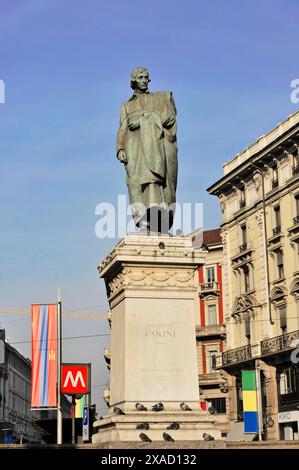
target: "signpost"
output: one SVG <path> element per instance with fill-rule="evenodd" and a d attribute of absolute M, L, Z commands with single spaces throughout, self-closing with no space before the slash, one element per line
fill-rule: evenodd
<path fill-rule="evenodd" d="M 91 363 L 68 363 L 61 365 L 61 393 L 72 396 L 72 444 L 75 444 L 75 404 L 76 398 L 80 398 L 82 395 L 86 395 L 90 394 L 91 386 L 90 387 L 91 377 Z M 84 410 L 83 419 L 83 423 L 87 421 L 88 425 L 88 441 L 89 439 L 89 409 L 85 405 Z M 87 408 L 87 412 L 85 412 L 85 408 Z M 83 428 L 84 430 L 84 423 Z M 84 433 L 83 438 L 84 440 Z"/>
<path fill-rule="evenodd" d="M 89 406 L 87 405 L 85 405 L 83 409 L 82 431 L 82 433 L 83 442 L 89 442 L 90 438 L 89 432 L 90 428 Z"/>

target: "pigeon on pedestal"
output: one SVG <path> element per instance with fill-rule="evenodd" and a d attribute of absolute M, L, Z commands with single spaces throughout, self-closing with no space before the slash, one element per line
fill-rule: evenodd
<path fill-rule="evenodd" d="M 182 402 L 180 405 L 180 408 L 184 411 L 192 411 L 192 410 L 186 403 Z"/>
<path fill-rule="evenodd" d="M 164 432 L 163 435 L 163 439 L 166 441 L 171 442 L 175 442 L 175 440 L 168 434 Z"/>
<path fill-rule="evenodd" d="M 150 427 L 148 423 L 146 422 L 142 422 L 144 423 L 137 424 L 136 429 L 141 429 L 148 430 Z"/>
<path fill-rule="evenodd" d="M 152 442 L 152 440 L 144 433 L 140 433 L 139 436 L 141 440 L 141 441 L 146 442 Z"/>
<path fill-rule="evenodd" d="M 140 403 L 136 403 L 135 407 L 137 410 L 138 411 L 147 411 L 147 409 L 144 405 Z"/>
<path fill-rule="evenodd" d="M 171 429 L 175 430 L 180 429 L 180 424 L 178 422 L 174 422 L 168 426 L 167 429 Z"/>
<path fill-rule="evenodd" d="M 162 403 L 160 402 L 158 403 L 153 406 L 152 405 L 152 410 L 156 412 L 163 411 L 164 409 L 164 407 Z"/>
<path fill-rule="evenodd" d="M 210 441 L 215 440 L 215 438 L 207 433 L 203 433 L 203 439 L 206 441 Z"/>
<path fill-rule="evenodd" d="M 125 412 L 119 408 L 118 407 L 114 407 L 114 408 L 113 410 L 116 415 L 125 415 Z"/>

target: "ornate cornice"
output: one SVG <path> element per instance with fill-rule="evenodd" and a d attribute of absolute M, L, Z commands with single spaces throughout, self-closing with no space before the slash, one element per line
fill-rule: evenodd
<path fill-rule="evenodd" d="M 139 268 L 136 267 L 132 268 L 124 268 L 113 280 L 109 282 L 109 291 L 110 295 L 113 294 L 120 289 L 131 288 L 136 288 L 140 287 L 145 289 L 154 287 L 157 288 L 194 288 L 194 270 L 190 269 L 186 270 L 172 269 L 165 270 L 149 268 Z"/>

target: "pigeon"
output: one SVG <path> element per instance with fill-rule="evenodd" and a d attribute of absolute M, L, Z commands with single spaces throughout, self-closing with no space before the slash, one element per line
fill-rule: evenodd
<path fill-rule="evenodd" d="M 206 433 L 203 433 L 203 439 L 206 441 L 211 441 L 216 439 L 212 436 Z"/>
<path fill-rule="evenodd" d="M 140 433 L 139 435 L 140 439 L 144 442 L 152 442 L 152 440 L 144 433 Z"/>
<path fill-rule="evenodd" d="M 144 405 L 140 403 L 136 403 L 135 408 L 139 411 L 147 411 L 147 409 Z"/>
<path fill-rule="evenodd" d="M 160 402 L 158 403 L 153 406 L 152 405 L 152 410 L 156 412 L 163 411 L 164 409 L 164 407 L 162 403 Z"/>
<path fill-rule="evenodd" d="M 174 422 L 168 426 L 167 429 L 171 429 L 175 430 L 180 429 L 180 424 L 178 422 Z"/>
<path fill-rule="evenodd" d="M 119 408 L 118 407 L 114 407 L 114 408 L 113 410 L 116 415 L 125 415 L 125 412 Z"/>
<path fill-rule="evenodd" d="M 192 411 L 192 410 L 186 403 L 182 402 L 180 405 L 180 408 L 184 411 Z"/>
<path fill-rule="evenodd" d="M 166 441 L 171 442 L 175 442 L 175 440 L 168 434 L 164 432 L 163 435 L 163 439 Z"/>
<path fill-rule="evenodd" d="M 144 423 L 137 424 L 136 429 L 141 429 L 148 430 L 150 426 L 149 425 L 147 422 L 142 422 Z"/>

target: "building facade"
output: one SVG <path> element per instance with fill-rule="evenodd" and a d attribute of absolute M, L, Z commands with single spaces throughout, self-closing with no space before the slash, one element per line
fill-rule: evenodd
<path fill-rule="evenodd" d="M 40 432 L 34 424 L 40 416 L 39 412 L 31 412 L 31 398 L 30 394 L 31 386 L 31 361 L 23 356 L 5 340 L 5 329 L 0 329 L 0 442 L 40 442 L 41 438 Z"/>
<path fill-rule="evenodd" d="M 260 425 L 264 440 L 299 439 L 298 429 L 299 421 L 299 355 L 297 350 L 299 337 L 299 146 L 299 113 L 298 111 L 224 165 L 224 176 L 209 188 L 208 193 L 218 196 L 223 217 L 221 232 L 223 247 L 223 295 L 226 329 L 227 350 L 217 357 L 218 366 L 229 390 L 229 418 L 232 426 L 243 419 L 241 380 L 241 370 L 257 370 L 261 380 Z"/>
<path fill-rule="evenodd" d="M 222 277 L 222 269 L 223 255 L 222 240 L 220 234 L 220 229 L 203 231 L 203 244 L 202 249 L 205 253 L 205 263 L 198 268 L 198 286 L 196 294 L 196 335 L 199 385 L 201 405 L 202 409 L 207 410 L 213 413 L 217 423 L 224 435 L 228 430 L 228 414 L 227 414 L 229 403 L 227 390 L 224 386 L 224 381 L 216 367 L 216 357 L 225 350 L 225 330 L 223 310 Z"/>

